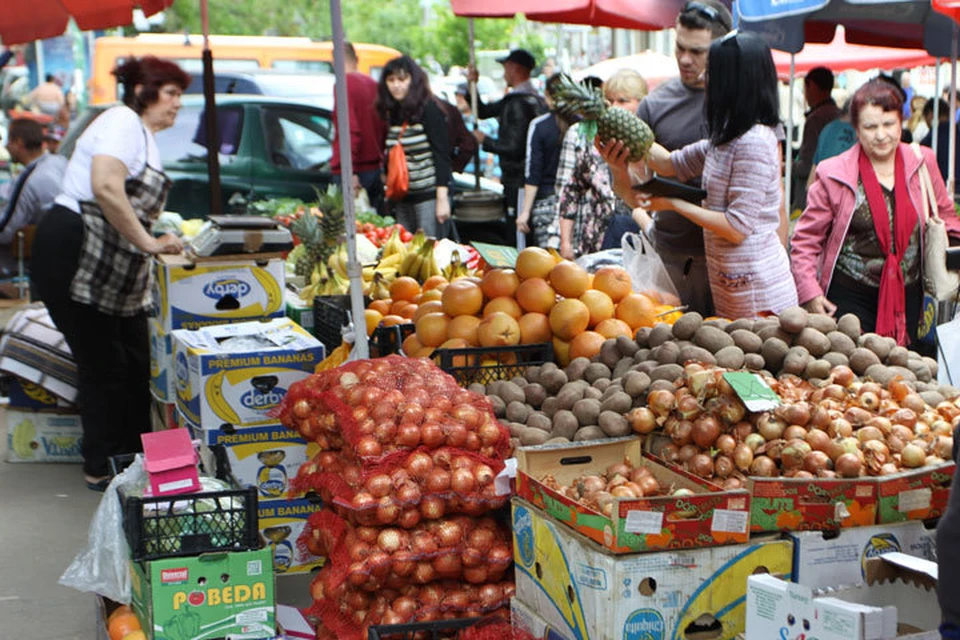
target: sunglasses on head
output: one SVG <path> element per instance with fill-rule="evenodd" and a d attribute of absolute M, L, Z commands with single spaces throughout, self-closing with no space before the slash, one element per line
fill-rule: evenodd
<path fill-rule="evenodd" d="M 697 1 L 690 1 L 685 4 L 681 12 L 682 13 L 686 13 L 693 12 L 710 21 L 715 22 L 719 22 L 719 12 L 713 7 Z"/>

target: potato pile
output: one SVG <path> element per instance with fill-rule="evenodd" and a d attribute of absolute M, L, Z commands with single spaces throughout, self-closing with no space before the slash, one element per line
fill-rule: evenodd
<path fill-rule="evenodd" d="M 565 369 L 552 364 L 529 368 L 524 376 L 510 380 L 471 385 L 470 389 L 488 396 L 501 423 L 509 429 L 514 446 L 598 439 L 632 434 L 633 410 L 647 405 L 647 394 L 658 389 L 674 390 L 674 381 L 683 376 L 685 363 L 692 362 L 734 370 L 746 369 L 777 377 L 788 373 L 809 381 L 816 387 L 826 382 L 834 366 L 848 365 L 855 374 L 885 385 L 898 376 L 913 387 L 930 406 L 958 397 L 960 391 L 936 382 L 937 362 L 897 345 L 894 340 L 871 333 L 862 334 L 858 317 L 848 314 L 838 320 L 793 307 L 776 317 L 758 319 L 706 320 L 697 312 L 684 313 L 673 325 L 663 324 L 637 330 L 634 340 L 623 336 L 605 341 L 595 358 L 574 358 Z"/>

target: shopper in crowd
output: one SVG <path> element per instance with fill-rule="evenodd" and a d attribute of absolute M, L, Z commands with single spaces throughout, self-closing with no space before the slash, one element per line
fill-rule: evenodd
<path fill-rule="evenodd" d="M 20 230 L 32 225 L 36 225 L 59 193 L 63 175 L 67 162 L 66 158 L 47 152 L 45 148 L 45 129 L 40 123 L 32 119 L 20 118 L 12 121 L 9 127 L 6 146 L 12 160 L 24 167 L 14 184 L 10 197 L 0 217 L 0 277 L 8 278 L 18 273 L 15 247 L 18 240 L 17 235 Z"/>
<path fill-rule="evenodd" d="M 554 74 L 546 81 L 546 99 L 549 111 L 533 120 L 528 129 L 524 187 L 521 210 L 516 221 L 517 231 L 527 235 L 527 244 L 544 248 L 560 249 L 560 222 L 557 209 L 556 187 L 558 166 L 561 146 L 564 136 L 572 123 L 572 118 L 554 111 L 554 91 L 561 78 L 561 74 Z"/>
<path fill-rule="evenodd" d="M 154 238 L 150 228 L 163 209 L 171 182 L 164 173 L 154 134 L 175 124 L 182 94 L 191 77 L 174 63 L 149 56 L 129 59 L 113 71 L 123 89 L 123 104 L 105 111 L 88 127 L 78 141 L 63 178 L 62 191 L 38 227 L 33 247 L 31 277 L 34 287 L 69 344 L 77 365 L 80 412 L 83 430 L 83 469 L 88 488 L 103 491 L 108 481 L 107 460 L 110 456 L 141 451 L 140 434 L 150 430 L 149 357 L 147 314 L 152 305 L 151 255 L 180 253 L 182 241 L 173 233 Z"/>
<path fill-rule="evenodd" d="M 807 207 L 797 224 L 792 241 L 792 266 L 800 301 L 809 311 L 839 316 L 851 312 L 859 317 L 863 330 L 895 338 L 900 345 L 908 345 L 916 339 L 923 298 L 922 273 L 923 193 L 919 171 L 921 160 L 910 146 L 900 142 L 902 125 L 902 94 L 893 86 L 878 79 L 865 84 L 852 96 L 851 121 L 856 130 L 858 143 L 845 152 L 820 164 L 810 189 Z M 931 150 L 922 147 L 922 159 L 930 173 L 940 215 L 952 236 L 960 237 L 960 225 Z"/>
<path fill-rule="evenodd" d="M 807 180 L 807 190 L 816 177 L 816 168 L 822 161 L 844 152 L 856 143 L 856 132 L 850 121 L 849 109 L 851 100 L 849 98 L 842 107 L 841 116 L 826 125 L 821 132 L 817 142 L 817 146 L 813 158 L 810 174 Z"/>
<path fill-rule="evenodd" d="M 675 51 L 680 77 L 663 83 L 642 101 L 637 113 L 640 118 L 649 124 L 658 142 L 670 152 L 707 137 L 708 131 L 704 108 L 705 96 L 705 73 L 711 42 L 731 30 L 732 18 L 726 6 L 718 0 L 692 0 L 684 5 L 677 18 Z M 703 229 L 676 211 L 658 211 L 654 217 L 651 236 L 684 305 L 707 316 L 713 315 L 714 307 L 708 282 Z M 634 201 L 628 184 L 617 194 L 627 202 Z M 693 178 L 691 185 L 699 186 L 699 180 Z"/>
<path fill-rule="evenodd" d="M 905 126 L 911 132 L 914 141 L 921 141 L 929 132 L 929 125 L 924 116 L 923 112 L 924 108 L 928 101 L 927 99 L 920 95 L 914 95 L 911 99 L 911 112 Z"/>
<path fill-rule="evenodd" d="M 613 229 L 615 220 L 622 218 L 637 227 L 630 217 L 630 209 L 614 192 L 610 170 L 591 141 L 584 138 L 579 125 L 575 123 L 567 132 L 563 140 L 557 177 L 557 192 L 561 239 L 560 253 L 569 260 L 603 249 L 608 230 Z M 606 100 L 612 105 L 635 113 L 641 101 L 647 94 L 647 83 L 638 72 L 628 69 L 620 69 L 604 83 L 598 78 L 584 78 L 583 83 L 603 90 Z M 624 230 L 616 234 L 616 247 L 620 247 L 620 238 Z"/>
<path fill-rule="evenodd" d="M 801 146 L 792 167 L 793 183 L 793 205 L 791 209 L 804 209 L 806 194 L 806 187 L 810 173 L 820 134 L 826 125 L 840 117 L 842 112 L 831 96 L 834 84 L 834 74 L 830 69 L 821 66 L 810 70 L 804 78 L 804 97 L 809 109 L 805 112 Z"/>
<path fill-rule="evenodd" d="M 936 529 L 936 554 L 939 571 L 937 590 L 942 618 L 940 633 L 942 640 L 960 640 L 960 578 L 960 574 L 956 569 L 960 564 L 960 490 L 955 482 L 951 488 L 947 508 L 939 520 Z M 951 459 L 960 465 L 960 425 L 953 432 L 953 450 Z"/>
<path fill-rule="evenodd" d="M 24 98 L 24 103 L 44 114 L 55 118 L 67 101 L 61 86 L 52 74 L 47 74 L 44 81 L 31 91 Z"/>
<path fill-rule="evenodd" d="M 480 121 L 478 125 L 476 119 L 473 114 L 470 102 L 470 92 L 468 83 L 464 82 L 458 85 L 455 91 L 455 96 L 457 107 L 461 114 L 465 125 L 470 132 L 478 127 L 485 135 L 496 138 L 498 130 L 498 124 L 496 119 L 488 119 Z M 480 163 L 481 176 L 490 179 L 500 179 L 499 159 L 497 155 L 478 148 L 477 154 L 471 158 L 462 171 L 467 174 L 476 175 L 475 161 Z"/>
<path fill-rule="evenodd" d="M 708 138 L 671 152 L 655 142 L 648 153 L 647 166 L 660 174 L 686 181 L 700 175 L 707 194 L 702 206 L 675 198 L 655 197 L 645 193 L 633 193 L 629 203 L 649 211 L 674 210 L 704 230 L 709 281 L 717 314 L 729 318 L 755 317 L 779 312 L 797 303 L 797 295 L 781 235 L 786 222 L 781 203 L 779 108 L 776 70 L 769 47 L 756 34 L 732 32 L 710 44 L 706 96 Z M 625 149 L 620 141 L 603 145 L 602 152 L 611 165 L 617 185 L 630 187 L 632 179 L 627 166 Z"/>
<path fill-rule="evenodd" d="M 371 207 L 382 214 L 384 210 L 384 186 L 381 178 L 386 132 L 386 126 L 376 111 L 377 81 L 357 70 L 358 58 L 353 44 L 347 41 L 344 45 L 344 57 L 346 72 L 346 92 L 350 119 L 350 142 L 353 173 L 352 182 L 355 197 L 363 189 L 367 194 Z M 331 171 L 338 180 L 341 173 L 339 133 L 335 128 L 332 146 Z M 334 113 L 336 113 L 336 96 L 334 102 Z"/>
<path fill-rule="evenodd" d="M 514 219 L 518 211 L 518 193 L 523 188 L 527 134 L 530 122 L 546 110 L 545 102 L 537 93 L 530 79 L 531 70 L 536 66 L 534 55 L 523 49 L 514 49 L 504 58 L 497 60 L 503 65 L 505 82 L 509 88 L 507 95 L 496 103 L 488 104 L 478 101 L 477 114 L 480 119 L 494 118 L 498 119 L 498 132 L 496 138 L 486 135 L 481 129 L 473 131 L 483 150 L 498 155 L 502 172 L 501 182 L 504 188 L 504 205 L 509 218 Z M 468 71 L 468 81 L 476 83 L 479 77 L 475 68 Z"/>
<path fill-rule="evenodd" d="M 939 172 L 945 182 L 949 174 L 949 146 L 950 118 L 949 105 L 941 100 L 939 106 L 939 123 L 937 127 L 938 144 L 936 154 Z M 920 141 L 922 145 L 933 148 L 933 100 L 924 105 L 923 116 L 929 124 L 930 129 Z M 960 177 L 960 144 L 955 147 L 955 158 L 954 177 Z"/>
<path fill-rule="evenodd" d="M 409 191 L 403 199 L 389 203 L 392 216 L 411 233 L 421 229 L 429 236 L 436 236 L 439 227 L 450 218 L 449 184 L 451 179 L 450 144 L 444 113 L 433 97 L 426 74 L 420 66 L 406 55 L 388 61 L 382 72 L 378 87 L 377 107 L 381 118 L 388 126 L 386 145 L 387 155 L 396 144 L 403 145 L 409 176 Z"/>

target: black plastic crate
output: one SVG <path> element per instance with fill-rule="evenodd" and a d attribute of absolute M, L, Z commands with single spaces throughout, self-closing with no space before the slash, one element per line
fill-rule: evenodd
<path fill-rule="evenodd" d="M 509 380 L 517 376 L 522 376 L 528 367 L 542 365 L 548 362 L 553 362 L 554 356 L 552 342 L 498 347 L 476 347 L 436 349 L 431 356 L 441 369 L 453 376 L 462 387 L 474 383 L 486 384 L 498 380 Z"/>
<path fill-rule="evenodd" d="M 118 491 L 122 513 L 124 531 L 134 560 L 147 561 L 170 557 L 191 556 L 209 552 L 258 550 L 262 545 L 259 534 L 257 487 L 249 487 L 220 491 L 202 492 L 156 497 L 126 496 L 122 490 Z M 133 455 L 110 458 L 111 472 L 115 475 L 132 463 Z"/>
<path fill-rule="evenodd" d="M 403 342 L 407 337 L 415 332 L 415 325 L 412 322 L 390 326 L 380 326 L 375 329 L 369 341 L 369 352 L 371 358 L 384 357 L 393 354 L 402 354 L 401 346 Z"/>
<path fill-rule="evenodd" d="M 450 620 L 389 625 L 373 625 L 368 630 L 368 640 L 436 640 L 454 638 L 460 630 L 472 626 L 484 618 L 464 618 Z"/>
<path fill-rule="evenodd" d="M 314 332 L 318 340 L 323 343 L 327 354 L 341 345 L 342 341 L 341 328 L 349 323 L 351 302 L 349 295 L 338 295 L 334 296 L 315 296 L 313 308 L 314 318 Z"/>

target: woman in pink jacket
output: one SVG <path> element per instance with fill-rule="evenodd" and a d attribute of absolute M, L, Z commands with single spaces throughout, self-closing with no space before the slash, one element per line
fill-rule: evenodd
<path fill-rule="evenodd" d="M 915 342 L 923 300 L 922 266 L 923 196 L 919 171 L 922 162 L 927 166 L 934 188 L 937 209 L 951 234 L 960 237 L 960 224 L 930 148 L 921 148 L 922 160 L 912 146 L 900 143 L 902 124 L 902 97 L 890 84 L 876 80 L 864 84 L 853 96 L 849 114 L 859 141 L 850 150 L 820 163 L 808 192 L 807 207 L 796 225 L 791 245 L 792 268 L 800 301 L 809 311 L 831 315 L 856 314 L 864 330 L 895 338 L 902 346 Z"/>

